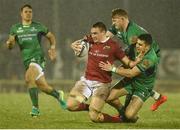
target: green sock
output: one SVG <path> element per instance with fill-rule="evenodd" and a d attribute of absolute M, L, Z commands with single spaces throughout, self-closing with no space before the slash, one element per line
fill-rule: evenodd
<path fill-rule="evenodd" d="M 32 103 L 32 105 L 38 108 L 38 88 L 29 88 L 29 92 Z"/>
<path fill-rule="evenodd" d="M 58 101 L 59 99 L 59 95 L 58 90 L 57 92 L 54 88 L 52 91 L 48 93 L 46 91 L 47 94 L 52 96 L 56 98 Z"/>
<path fill-rule="evenodd" d="M 124 106 L 125 108 L 126 110 L 126 108 L 129 104 L 132 98 L 132 95 L 130 94 L 129 93 L 126 97 Z"/>

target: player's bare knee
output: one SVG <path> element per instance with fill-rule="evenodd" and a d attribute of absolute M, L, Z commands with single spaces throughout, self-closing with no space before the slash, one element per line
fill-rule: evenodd
<path fill-rule="evenodd" d="M 89 110 L 89 116 L 91 121 L 96 122 L 101 122 L 103 119 L 102 115 L 101 117 L 102 114 L 96 110 L 90 107 Z"/>
<path fill-rule="evenodd" d="M 69 111 L 73 111 L 77 109 L 79 103 L 80 105 L 80 102 L 76 101 L 75 98 L 76 97 L 70 96 L 67 101 L 67 108 Z"/>
<path fill-rule="evenodd" d="M 72 111 L 74 111 L 76 109 L 77 105 L 74 104 L 76 103 L 68 101 L 67 104 L 67 110 Z"/>
<path fill-rule="evenodd" d="M 89 112 L 89 116 L 91 120 L 91 121 L 95 122 L 99 122 L 98 117 L 98 112 L 97 112 L 94 110 L 90 110 Z"/>
<path fill-rule="evenodd" d="M 32 86 L 36 85 L 35 81 L 32 77 L 28 76 L 26 76 L 25 79 L 25 81 L 28 86 Z"/>
<path fill-rule="evenodd" d="M 26 72 L 25 77 L 25 81 L 28 86 L 31 86 L 36 84 L 35 81 L 35 79 L 34 74 L 35 76 L 34 72 L 34 68 L 30 67 Z"/>
<path fill-rule="evenodd" d="M 103 100 L 106 101 L 106 99 L 107 99 L 110 92 L 110 89 L 107 87 L 101 87 L 97 90 L 99 91 L 94 95 L 97 97 L 98 97 Z"/>

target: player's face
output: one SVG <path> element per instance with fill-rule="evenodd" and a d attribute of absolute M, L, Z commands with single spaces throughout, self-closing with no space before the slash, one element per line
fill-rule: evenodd
<path fill-rule="evenodd" d="M 21 16 L 23 21 L 31 21 L 32 19 L 32 9 L 31 9 L 27 7 L 23 8 L 23 10 L 21 12 Z"/>
<path fill-rule="evenodd" d="M 138 39 L 136 44 L 136 48 L 137 52 L 141 53 L 139 52 L 145 52 L 147 45 L 146 43 L 145 45 L 145 41 Z"/>
<path fill-rule="evenodd" d="M 122 16 L 116 15 L 112 17 L 112 24 L 115 25 L 115 28 L 121 31 L 123 30 L 124 18 Z"/>
<path fill-rule="evenodd" d="M 103 37 L 105 36 L 105 31 L 101 31 L 100 28 L 91 28 L 91 36 L 94 42 L 101 42 Z"/>

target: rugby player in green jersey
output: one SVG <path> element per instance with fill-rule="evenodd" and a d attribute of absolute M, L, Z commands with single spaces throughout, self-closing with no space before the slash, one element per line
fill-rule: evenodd
<path fill-rule="evenodd" d="M 128 48 L 127 50 L 131 48 L 129 47 L 134 45 L 137 41 L 137 37 L 141 34 L 147 33 L 147 31 L 135 23 L 129 20 L 128 15 L 128 14 L 125 10 L 117 8 L 117 9 L 112 10 L 112 25 L 109 30 L 108 32 L 107 30 L 107 36 L 112 37 L 116 35 L 118 38 L 122 40 L 124 44 L 128 46 Z M 156 102 L 151 106 L 151 110 L 153 111 L 157 109 L 161 104 L 167 100 L 167 97 L 163 95 L 160 94 L 154 90 L 152 90 L 151 95 L 155 100 Z M 158 44 L 153 38 L 152 44 L 153 45 L 151 45 L 155 52 L 158 58 L 158 63 L 160 59 L 160 49 Z M 121 81 L 120 81 L 114 86 L 119 86 L 117 85 L 121 84 Z M 124 104 L 127 105 L 128 103 L 128 99 L 127 97 L 127 102 Z M 131 54 L 128 56 L 130 57 L 133 55 Z"/>
<path fill-rule="evenodd" d="M 144 55 L 141 61 L 134 66 L 133 68 L 117 67 L 116 67 L 109 62 L 110 61 L 104 62 L 100 62 L 99 67 L 103 70 L 107 71 L 111 71 L 125 77 L 131 78 L 132 79 L 127 81 L 121 82 L 121 84 L 120 85 L 113 88 L 112 89 L 109 96 L 106 101 L 108 101 L 106 102 L 118 100 L 119 97 L 130 94 L 132 95 L 131 101 L 128 105 L 125 111 L 125 116 L 120 115 L 119 120 L 123 122 L 130 121 L 137 121 L 138 117 L 137 115 L 144 103 L 150 96 L 155 82 L 157 69 L 158 62 L 158 58 L 155 51 L 154 50 L 151 46 L 152 42 L 152 38 L 150 34 L 142 34 L 138 37 L 137 41 L 136 46 L 133 51 L 134 55 L 131 59 L 135 60 L 137 55 L 141 53 Z M 121 105 L 120 103 L 115 106 L 117 110 Z"/>
<path fill-rule="evenodd" d="M 7 48 L 12 49 L 15 43 L 17 43 L 20 49 L 22 58 L 23 58 L 23 62 L 26 70 L 25 75 L 25 80 L 28 87 L 30 96 L 32 103 L 32 110 L 30 114 L 33 116 L 37 116 L 40 115 L 39 107 L 38 102 L 38 89 L 39 89 L 48 94 L 56 98 L 60 104 L 62 108 L 66 107 L 66 104 L 63 99 L 63 91 L 58 91 L 51 87 L 47 82 L 44 75 L 45 59 L 44 53 L 40 43 L 41 41 L 42 36 L 44 36 L 49 40 L 50 46 L 48 53 L 49 56 L 52 61 L 56 60 L 56 41 L 55 37 L 45 26 L 40 23 L 39 23 L 32 21 L 32 6 L 27 4 L 21 7 L 21 16 L 22 22 L 16 24 L 12 26 L 10 30 L 10 34 L 8 39 L 6 42 Z"/>

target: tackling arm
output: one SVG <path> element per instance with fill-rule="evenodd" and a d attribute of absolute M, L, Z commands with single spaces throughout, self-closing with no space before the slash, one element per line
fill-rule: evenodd
<path fill-rule="evenodd" d="M 138 68 L 137 66 L 136 66 L 131 69 L 132 68 L 126 69 L 122 67 L 118 67 L 118 68 L 111 64 L 111 63 L 107 61 L 107 63 L 101 61 L 99 64 L 99 67 L 101 67 L 101 69 L 107 71 L 111 71 L 118 74 L 122 76 L 131 78 L 136 76 L 140 74 L 141 72 Z"/>
<path fill-rule="evenodd" d="M 122 62 L 130 68 L 132 68 L 136 66 L 136 64 L 140 62 L 142 58 L 143 57 L 138 56 L 140 57 L 137 57 L 135 61 L 130 60 L 127 56 L 124 56 L 121 60 Z"/>
<path fill-rule="evenodd" d="M 122 67 L 116 69 L 115 73 L 119 74 L 119 75 L 131 78 L 136 76 L 140 74 L 141 72 L 136 66 L 131 69 L 126 69 Z"/>

